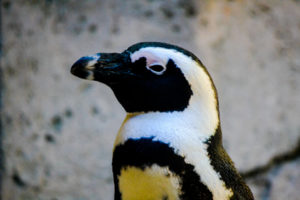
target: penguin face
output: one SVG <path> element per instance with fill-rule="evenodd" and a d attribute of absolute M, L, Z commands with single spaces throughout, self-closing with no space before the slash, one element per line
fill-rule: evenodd
<path fill-rule="evenodd" d="M 193 89 L 192 85 L 198 70 L 203 67 L 199 59 L 191 53 L 179 47 L 163 43 L 151 42 L 137 43 L 121 53 L 100 53 L 90 56 L 83 57 L 76 62 L 71 69 L 71 73 L 83 79 L 95 80 L 104 83 L 110 87 L 113 91 L 118 100 L 127 112 L 144 112 L 157 111 L 162 112 L 183 111 L 189 106 L 190 100 L 193 93 Z"/>

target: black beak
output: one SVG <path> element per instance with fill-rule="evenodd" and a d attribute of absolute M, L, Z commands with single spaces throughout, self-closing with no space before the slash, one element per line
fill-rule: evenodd
<path fill-rule="evenodd" d="M 127 78 L 134 75 L 130 70 L 129 66 L 129 62 L 127 54 L 111 53 L 96 53 L 98 54 L 83 57 L 76 61 L 71 68 L 71 73 L 76 76 L 83 79 L 91 80 L 95 80 L 104 83 L 108 85 L 119 83 L 122 79 Z"/>

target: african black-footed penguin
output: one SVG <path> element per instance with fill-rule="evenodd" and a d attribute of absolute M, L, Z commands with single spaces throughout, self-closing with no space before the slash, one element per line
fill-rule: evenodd
<path fill-rule="evenodd" d="M 110 87 L 119 101 L 126 111 L 127 115 L 116 138 L 113 154 L 113 169 L 115 188 L 115 200 L 210 200 L 242 199 L 249 200 L 253 199 L 253 195 L 236 170 L 231 160 L 222 146 L 222 137 L 220 123 L 217 93 L 212 80 L 206 69 L 199 59 L 192 53 L 177 46 L 164 43 L 152 42 L 144 42 L 133 45 L 121 53 L 100 53 L 90 56 L 82 57 L 72 66 L 71 73 L 83 79 L 95 80 L 104 83 Z"/>

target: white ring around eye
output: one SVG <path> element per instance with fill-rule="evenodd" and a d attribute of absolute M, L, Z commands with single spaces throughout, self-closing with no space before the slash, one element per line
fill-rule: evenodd
<path fill-rule="evenodd" d="M 152 72 L 157 75 L 162 75 L 166 70 L 166 69 L 165 65 L 164 65 L 160 63 L 152 63 L 149 65 L 145 67 Z M 151 68 L 152 66 L 156 66 L 157 65 L 162 67 L 162 70 L 160 71 L 156 71 Z"/>

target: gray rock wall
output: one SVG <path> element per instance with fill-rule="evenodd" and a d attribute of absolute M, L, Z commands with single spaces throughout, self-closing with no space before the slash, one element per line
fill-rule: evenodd
<path fill-rule="evenodd" d="M 206 65 L 214 80 L 219 93 L 224 144 L 239 170 L 245 175 L 257 199 L 300 199 L 300 162 L 299 158 L 300 116 L 300 2 L 295 0 L 282 1 L 278 0 L 201 1 L 181 0 L 164 1 L 160 0 L 130 1 L 116 0 L 86 1 L 64 0 L 41 1 L 27 0 L 12 1 L 2 0 L 3 53 L 1 63 L 3 85 L 2 126 L 5 161 L 5 171 L 3 179 L 2 200 L 28 199 L 53 200 L 113 199 L 113 183 L 111 169 L 112 146 L 117 131 L 125 115 L 124 111 L 115 99 L 111 90 L 102 84 L 81 80 L 69 74 L 70 67 L 79 57 L 98 52 L 120 52 L 132 44 L 141 41 L 162 41 L 179 45 L 194 52 Z"/>

